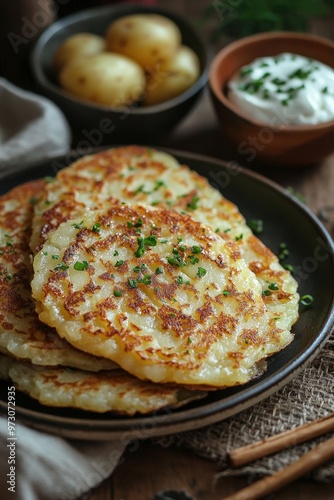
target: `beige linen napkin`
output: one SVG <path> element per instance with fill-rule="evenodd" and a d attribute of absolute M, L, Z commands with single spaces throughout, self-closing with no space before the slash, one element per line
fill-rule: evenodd
<path fill-rule="evenodd" d="M 75 499 L 96 486 L 111 474 L 124 450 L 126 443 L 107 441 L 108 442 L 73 441 L 36 431 L 16 422 L 16 440 L 9 436 L 6 418 L 0 418 L 0 500 L 66 500 Z M 19 88 L 0 77 L 0 171 L 13 172 L 23 164 L 46 159 L 64 154 L 69 150 L 71 139 L 70 129 L 62 112 L 49 100 Z M 15 466 L 15 493 L 10 489 L 10 466 Z M 7 462 L 11 459 L 9 445 L 15 442 L 15 464 Z"/>
<path fill-rule="evenodd" d="M 70 128 L 62 112 L 52 102 L 45 98 L 19 88 L 3 78 L 0 78 L 0 170 L 7 169 L 13 171 L 24 163 L 46 159 L 66 153 L 70 147 L 71 137 Z"/>

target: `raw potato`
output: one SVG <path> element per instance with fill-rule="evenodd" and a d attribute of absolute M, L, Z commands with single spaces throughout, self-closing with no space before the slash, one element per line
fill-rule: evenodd
<path fill-rule="evenodd" d="M 106 50 L 106 41 L 104 38 L 91 33 L 78 33 L 66 39 L 57 50 L 54 57 L 54 63 L 57 70 L 61 70 L 70 60 L 75 59 L 81 56 L 91 56 L 102 52 Z"/>
<path fill-rule="evenodd" d="M 138 100 L 144 92 L 145 84 L 145 74 L 141 67 L 133 61 L 121 55 L 109 53 L 103 53 L 89 57 L 82 57 L 76 60 L 71 61 L 64 67 L 59 76 L 62 87 L 72 94 L 92 102 L 118 107 L 132 104 Z"/>
<path fill-rule="evenodd" d="M 160 103 L 176 97 L 188 89 L 198 78 L 200 74 L 200 65 L 198 57 L 193 50 L 188 47 L 183 45 L 179 49 L 173 57 L 169 64 L 162 64 L 154 74 L 148 76 L 146 86 L 146 91 L 145 100 L 141 103 L 146 106 Z"/>
<path fill-rule="evenodd" d="M 164 63 L 172 58 L 181 42 L 181 33 L 175 23 L 166 17 L 154 14 L 136 14 L 123 17 L 113 22 L 108 29 L 106 36 L 108 49 L 115 52 L 123 54 L 136 61 L 147 71 L 149 69 L 153 70 L 157 64 Z"/>

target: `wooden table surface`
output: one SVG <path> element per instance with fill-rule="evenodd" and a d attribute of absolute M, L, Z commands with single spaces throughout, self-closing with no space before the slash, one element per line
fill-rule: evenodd
<path fill-rule="evenodd" d="M 244 486 L 249 482 L 247 478 L 229 478 L 217 479 L 216 475 L 219 469 L 217 464 L 198 457 L 188 450 L 175 448 L 163 448 L 148 441 L 143 443 L 134 451 L 128 450 L 122 458 L 122 462 L 109 479 L 88 495 L 89 500 L 153 500 L 155 493 L 164 490 L 183 490 L 198 500 L 219 500 Z M 231 159 L 231 154 L 224 144 L 214 112 L 207 92 L 205 92 L 196 107 L 172 134 L 155 144 L 185 151 L 200 153 L 226 160 Z M 283 186 L 290 186 L 305 197 L 307 205 L 317 214 L 324 207 L 330 205 L 334 206 L 334 154 L 318 166 L 294 169 L 274 170 L 268 167 L 259 171 Z M 327 485 L 301 480 L 270 496 L 270 500 L 325 500 L 334 499 L 334 483 Z M 1 57 L 3 64 L 1 74 L 17 84 L 27 88 L 33 87 L 26 72 L 25 62 L 21 59 L 25 57 L 24 49 L 15 59 L 3 40 Z M 194 2 L 185 0 L 160 0 L 160 4 L 187 14 L 190 2 L 192 15 L 199 12 L 205 1 Z M 8 33 L 8 22 L 3 16 L 0 26 L 1 33 Z M 331 219 L 328 223 L 329 229 L 334 233 L 334 211 L 327 213 Z M 252 165 L 245 164 L 246 167 L 253 168 Z"/>

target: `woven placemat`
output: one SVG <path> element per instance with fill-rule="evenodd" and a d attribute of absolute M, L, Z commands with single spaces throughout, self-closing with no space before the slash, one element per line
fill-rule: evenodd
<path fill-rule="evenodd" d="M 297 459 L 323 441 L 334 435 L 334 433 L 328 434 L 320 438 L 284 450 L 269 457 L 263 458 L 241 468 L 235 470 L 225 467 L 227 451 L 246 445 L 328 415 L 334 412 L 334 332 L 325 347 L 313 362 L 295 379 L 270 397 L 248 409 L 228 419 L 205 428 L 155 439 L 156 442 L 164 446 L 185 446 L 201 456 L 219 462 L 223 470 L 218 476 L 226 476 L 249 475 L 253 480 L 274 473 Z M 309 477 L 320 482 L 327 482 L 334 481 L 334 461 L 332 461 L 312 472 Z"/>

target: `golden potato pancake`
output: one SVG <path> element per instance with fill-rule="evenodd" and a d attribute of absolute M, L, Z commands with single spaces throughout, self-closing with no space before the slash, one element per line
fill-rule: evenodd
<path fill-rule="evenodd" d="M 167 406 L 178 407 L 205 396 L 204 392 L 186 390 L 182 388 L 156 384 L 140 380 L 119 369 L 104 371 L 98 373 L 60 367 L 38 367 L 28 363 L 16 361 L 6 356 L 0 355 L 0 379 L 10 379 L 18 389 L 47 406 L 73 408 L 102 413 L 107 412 L 117 413 L 131 416 L 137 413 L 143 414 L 158 410 Z"/>
<path fill-rule="evenodd" d="M 66 365 L 91 370 L 110 369 L 115 365 L 103 358 L 99 359 L 77 350 L 64 340 L 59 338 L 55 330 L 45 325 L 39 321 L 31 294 L 30 280 L 32 275 L 32 265 L 29 246 L 29 234 L 34 204 L 45 182 L 40 180 L 24 184 L 14 189 L 7 194 L 0 197 L 0 352 L 11 354 L 17 358 L 27 359 L 36 364 L 45 365 Z"/>
<path fill-rule="evenodd" d="M 148 148 L 136 146 L 129 146 L 106 150 L 94 155 L 83 157 L 69 167 L 59 171 L 56 179 L 47 185 L 40 201 L 36 206 L 31 244 L 34 253 L 46 239 L 50 231 L 54 230 L 63 221 L 80 213 L 86 208 L 104 208 L 109 198 L 117 198 L 124 202 L 139 202 L 168 208 L 191 215 L 194 219 L 210 226 L 223 238 L 236 241 L 243 256 L 249 267 L 256 275 L 264 293 L 263 299 L 280 329 L 290 329 L 298 318 L 299 296 L 297 292 L 297 283 L 289 271 L 283 268 L 278 259 L 252 232 L 236 206 L 229 201 L 204 178 L 184 165 L 180 165 L 174 157 L 166 153 Z"/>
<path fill-rule="evenodd" d="M 137 377 L 159 383 L 176 383 L 195 386 L 225 387 L 245 383 L 258 374 L 258 362 L 289 344 L 293 337 L 289 331 L 278 328 L 276 319 L 269 314 L 262 299 L 262 288 L 255 275 L 248 268 L 235 242 L 223 239 L 206 226 L 174 211 L 141 204 L 127 204 L 109 201 L 109 209 L 98 211 L 91 210 L 61 224 L 50 236 L 34 259 L 33 297 L 37 300 L 40 320 L 57 329 L 60 336 L 67 339 L 73 346 L 95 355 L 108 357 Z"/>

